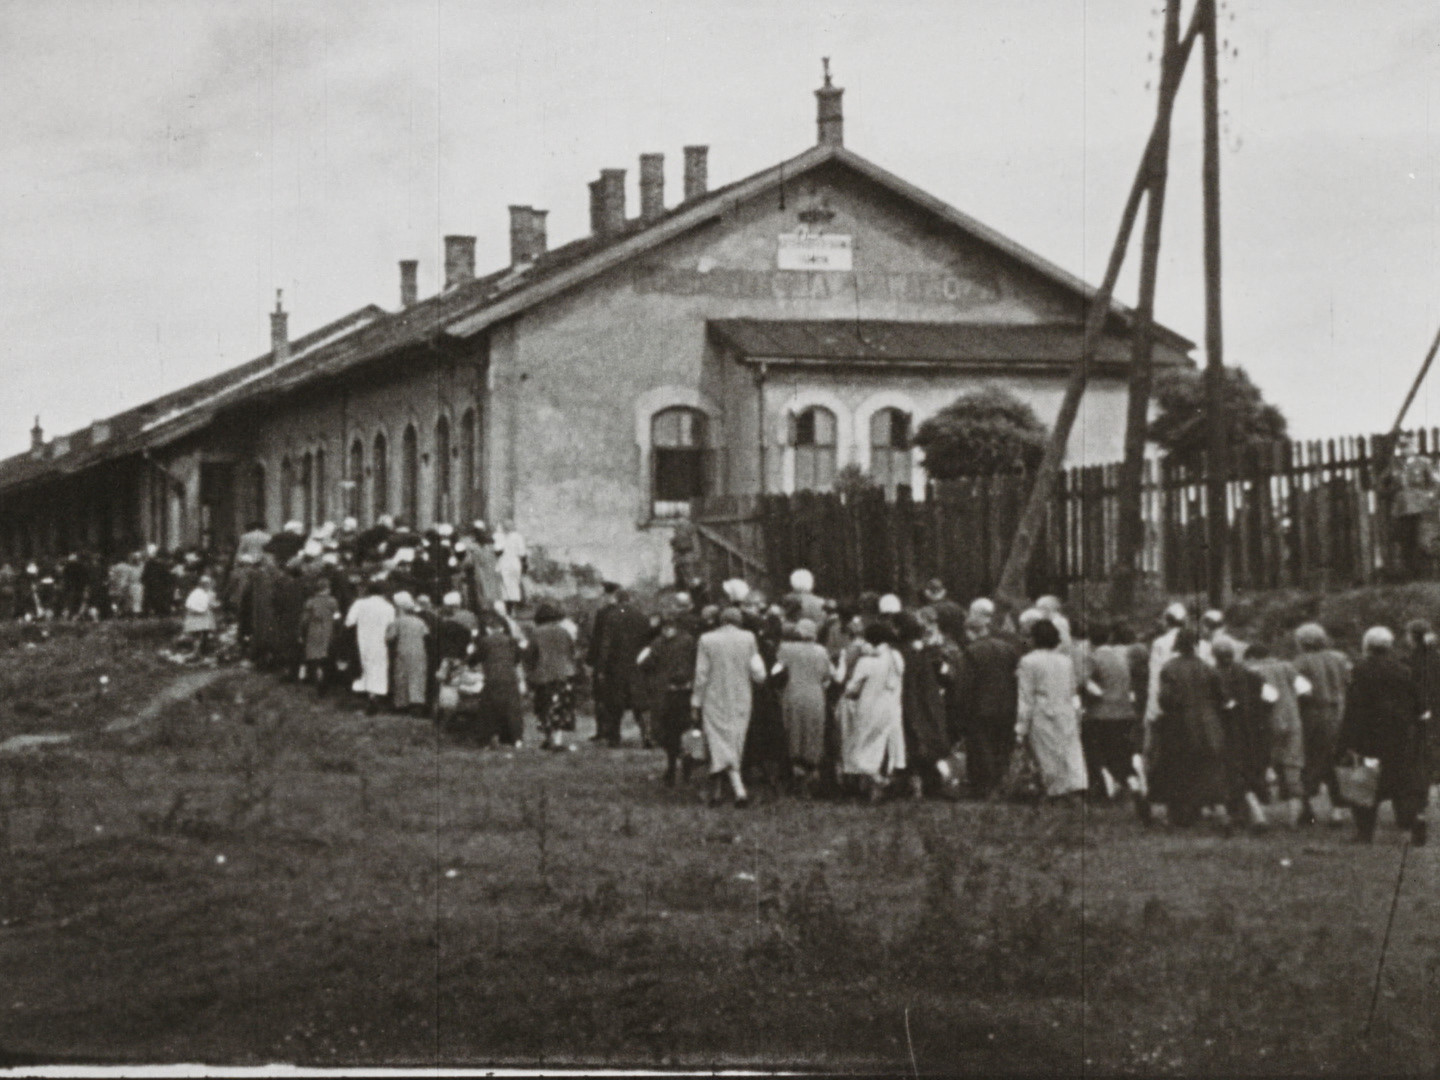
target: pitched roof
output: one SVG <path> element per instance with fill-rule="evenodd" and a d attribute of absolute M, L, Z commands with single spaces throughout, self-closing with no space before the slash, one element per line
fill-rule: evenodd
<path fill-rule="evenodd" d="M 188 414 L 196 406 L 262 377 L 272 369 L 272 353 L 263 355 L 62 436 L 51 438 L 40 456 L 28 451 L 0 461 L 0 489 L 12 488 L 47 475 L 71 473 L 97 463 L 164 442 L 153 437 L 155 427 Z M 290 342 L 292 363 L 298 362 L 330 344 L 385 316 L 385 310 L 371 303 Z"/>
<path fill-rule="evenodd" d="M 746 358 L 785 363 L 812 364 L 859 363 L 868 365 L 985 367 L 1002 365 L 1007 369 L 1068 367 L 1079 359 L 1083 343 L 1083 328 L 1072 324 L 1034 324 L 953 323 L 867 320 L 783 320 L 717 319 L 707 323 L 713 337 Z M 1126 339 L 1108 333 L 1097 343 L 1093 359 L 1104 369 L 1128 364 L 1130 345 Z M 1156 363 L 1172 365 L 1180 362 L 1171 351 L 1161 349 L 1156 351 Z"/>
<path fill-rule="evenodd" d="M 91 447 L 86 430 L 70 436 L 91 451 L 80 458 L 72 451 L 56 459 L 19 455 L 0 462 L 0 491 L 53 472 L 67 472 L 120 455 L 162 445 L 202 426 L 226 410 L 265 401 L 304 386 L 317 385 L 411 347 L 472 337 L 713 219 L 736 204 L 752 199 L 829 162 L 845 166 L 1088 301 L 1097 291 L 1089 284 L 976 220 L 843 147 L 818 144 L 785 161 L 676 206 L 652 223 L 633 218 L 614 234 L 583 237 L 548 252 L 523 269 L 506 268 L 442 292 L 393 314 L 371 304 L 294 342 L 291 361 L 272 367 L 268 354 L 111 418 L 111 439 Z M 1174 349 L 1187 352 L 1194 343 L 1157 323 L 1157 340 Z M 1112 299 L 1112 323 L 1129 326 L 1131 309 Z"/>

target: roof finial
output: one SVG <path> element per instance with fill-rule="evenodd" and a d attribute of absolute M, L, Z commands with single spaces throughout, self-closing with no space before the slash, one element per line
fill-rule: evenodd
<path fill-rule="evenodd" d="M 824 78 L 824 85 L 828 87 L 832 85 L 832 79 L 830 69 L 830 57 L 822 57 L 822 61 Z"/>

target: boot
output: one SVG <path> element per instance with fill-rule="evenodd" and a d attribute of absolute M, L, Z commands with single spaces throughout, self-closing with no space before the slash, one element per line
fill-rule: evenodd
<path fill-rule="evenodd" d="M 1418 847 L 1422 847 L 1426 846 L 1428 838 L 1428 827 L 1426 819 L 1422 817 L 1416 819 L 1411 828 L 1411 841 L 1413 846 Z"/>

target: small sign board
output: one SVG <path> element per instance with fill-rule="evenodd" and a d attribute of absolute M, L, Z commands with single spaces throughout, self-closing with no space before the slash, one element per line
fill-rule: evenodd
<path fill-rule="evenodd" d="M 780 234 L 778 240 L 778 270 L 851 272 L 853 268 L 852 249 L 852 236 L 845 234 L 827 234 L 805 230 Z"/>

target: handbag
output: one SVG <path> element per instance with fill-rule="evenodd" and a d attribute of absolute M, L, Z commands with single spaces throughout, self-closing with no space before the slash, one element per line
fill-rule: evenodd
<path fill-rule="evenodd" d="M 1340 800 L 1349 805 L 1364 808 L 1374 808 L 1377 803 L 1379 780 L 1379 768 L 1369 760 L 1362 760 L 1352 753 L 1345 761 L 1334 766 Z"/>

